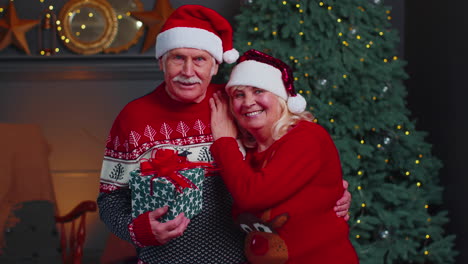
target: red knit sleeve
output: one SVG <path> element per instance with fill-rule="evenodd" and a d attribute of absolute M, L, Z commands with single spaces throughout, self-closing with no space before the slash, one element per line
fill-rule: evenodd
<path fill-rule="evenodd" d="M 149 213 L 151 212 L 147 212 L 140 215 L 131 222 L 128 227 L 130 234 L 133 243 L 139 247 L 153 246 L 160 245 L 155 236 L 152 232 L 149 219 Z"/>
<path fill-rule="evenodd" d="M 312 128 L 308 127 L 304 129 L 295 129 L 273 144 L 268 150 L 273 154 L 264 167 L 256 170 L 252 169 L 248 162 L 244 161 L 242 155 L 238 149 L 237 142 L 232 138 L 220 138 L 212 145 L 211 150 L 216 162 L 221 169 L 221 174 L 239 209 L 243 211 L 256 211 L 271 207 L 286 200 L 306 185 L 313 181 L 317 187 L 310 197 L 310 203 L 316 202 L 318 209 L 333 206 L 337 199 L 336 194 L 339 190 L 330 192 L 328 188 L 320 188 L 324 186 L 340 186 L 341 178 L 341 168 L 337 151 L 328 134 L 320 127 Z"/>

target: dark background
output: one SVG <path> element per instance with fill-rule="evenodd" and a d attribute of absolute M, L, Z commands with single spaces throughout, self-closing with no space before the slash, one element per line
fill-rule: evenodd
<path fill-rule="evenodd" d="M 448 209 L 450 221 L 446 231 L 457 235 L 457 248 L 460 252 L 457 263 L 468 263 L 468 212 L 465 199 L 468 183 L 468 174 L 464 168 L 467 156 L 465 152 L 468 147 L 468 110 L 467 106 L 468 88 L 467 82 L 468 66 L 467 38 L 468 28 L 468 2 L 463 0 L 453 1 L 441 1 L 407 0 L 405 4 L 405 28 L 404 36 L 405 58 L 408 62 L 406 69 L 410 78 L 405 82 L 409 93 L 408 106 L 417 122 L 419 130 L 429 131 L 428 141 L 432 143 L 435 155 L 443 161 L 444 167 L 440 173 L 441 184 L 445 187 L 443 209 Z"/>

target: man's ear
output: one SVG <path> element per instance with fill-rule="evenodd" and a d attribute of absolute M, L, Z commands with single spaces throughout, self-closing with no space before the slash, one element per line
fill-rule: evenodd
<path fill-rule="evenodd" d="M 161 57 L 160 59 L 158 59 L 159 68 L 162 72 L 164 68 L 163 65 L 163 61 Z"/>
<path fill-rule="evenodd" d="M 215 64 L 212 69 L 212 76 L 216 75 L 218 73 L 219 65 L 220 64 L 216 63 Z"/>

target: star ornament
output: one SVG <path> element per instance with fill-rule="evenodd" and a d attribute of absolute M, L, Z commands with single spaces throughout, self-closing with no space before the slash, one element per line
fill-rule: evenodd
<path fill-rule="evenodd" d="M 150 48 L 154 46 L 156 42 L 156 38 L 165 22 L 175 9 L 170 4 L 169 0 L 157 0 L 153 10 L 149 11 L 135 12 L 131 12 L 131 16 L 145 24 L 147 30 L 141 53 L 145 52 Z"/>
<path fill-rule="evenodd" d="M 13 44 L 19 48 L 23 50 L 30 56 L 30 52 L 25 35 L 25 34 L 35 26 L 41 22 L 39 20 L 19 19 L 17 15 L 15 7 L 13 1 L 9 1 L 8 11 L 0 21 L 0 27 L 1 31 L 3 31 L 0 35 L 0 50 L 2 50 L 11 44 Z"/>

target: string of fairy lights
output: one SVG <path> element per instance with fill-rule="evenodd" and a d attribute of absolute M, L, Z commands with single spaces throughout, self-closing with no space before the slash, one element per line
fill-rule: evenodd
<path fill-rule="evenodd" d="M 337 33 L 337 39 L 343 46 L 348 48 L 354 45 L 364 45 L 366 49 L 371 49 L 377 45 L 379 41 L 383 41 L 386 34 L 384 30 L 376 29 L 376 34 L 380 39 L 365 39 L 354 26 L 343 25 L 345 20 L 333 13 L 334 7 L 331 5 L 327 5 L 323 0 L 318 3 L 319 8 L 324 8 L 328 11 L 330 16 L 333 16 L 341 31 Z M 304 10 L 301 1 L 285 1 L 278 1 L 278 4 L 284 6 L 284 8 L 295 8 L 299 18 L 298 23 L 304 25 Z M 362 184 L 355 187 L 362 200 L 360 205 L 361 209 L 360 216 L 365 215 L 365 212 L 369 205 L 366 201 L 365 188 Z M 398 136 L 412 136 L 410 129 L 404 129 L 403 125 L 396 125 L 394 133 Z M 289 60 L 297 66 L 302 65 L 298 56 L 290 55 Z M 384 149 L 384 145 L 389 144 L 390 138 L 386 136 L 383 143 L 379 143 L 374 146 L 378 149 Z M 382 58 L 382 63 L 388 63 L 399 60 L 398 56 L 394 55 L 389 58 Z M 419 166 L 424 158 L 423 154 L 419 154 L 414 161 L 414 166 Z M 426 234 L 422 239 L 425 248 L 432 237 L 430 234 Z M 402 169 L 403 173 L 406 177 L 412 176 L 412 169 Z M 330 82 L 326 79 L 318 79 L 318 85 L 325 86 Z M 391 233 L 387 230 L 383 230 L 380 234 L 381 238 L 387 238 Z M 423 182 L 418 179 L 414 185 L 417 190 L 423 187 Z M 392 21 L 391 11 L 386 9 L 385 14 L 388 21 Z M 360 225 L 364 221 L 358 216 L 352 226 Z M 299 29 L 296 34 L 300 37 L 303 37 L 308 33 L 303 30 Z M 261 32 L 262 30 L 259 25 L 254 25 L 252 29 L 255 32 Z M 270 34 L 276 38 L 279 34 L 278 30 L 273 29 Z M 424 248 L 421 253 L 427 257 L 430 253 L 429 249 Z M 356 176 L 363 176 L 365 172 L 361 169 L 356 171 Z M 302 94 L 305 93 L 310 96 L 311 90 L 299 90 L 298 92 Z M 306 72 L 301 75 L 307 78 L 312 78 L 313 74 Z M 348 73 L 343 73 L 341 78 L 346 79 L 352 77 Z M 249 40 L 245 43 L 249 46 L 253 46 L 255 41 Z M 328 121 L 333 124 L 336 124 L 337 120 L 331 117 Z M 364 56 L 358 58 L 361 63 L 367 61 Z M 357 159 L 363 161 L 363 155 L 357 153 Z M 356 7 L 362 12 L 367 12 L 363 6 Z M 361 138 L 359 144 L 368 144 L 365 139 Z M 384 93 L 388 91 L 390 85 L 385 85 L 383 91 Z M 378 96 L 371 96 L 372 101 L 378 101 Z M 424 209 L 429 210 L 429 204 L 424 202 Z M 374 0 L 374 4 L 380 4 L 382 0 Z M 355 238 L 359 239 L 363 236 L 356 233 Z M 328 103 L 329 106 L 333 106 L 334 102 L 330 100 Z M 387 158 L 384 163 L 389 164 L 391 159 Z M 338 85 L 329 85 L 334 89 L 338 88 Z M 429 216 L 426 220 L 427 223 L 432 222 Z M 310 56 L 305 56 L 304 60 L 309 60 Z M 376 132 L 377 128 L 371 128 L 372 132 Z M 295 77 L 295 81 L 299 81 L 299 77 Z M 359 130 L 359 124 L 354 127 Z M 310 106 L 310 110 L 314 110 L 313 106 Z M 313 122 L 320 122 L 317 118 Z M 346 28 L 350 34 L 345 33 Z M 249 4 L 255 1 L 248 1 Z"/>
<path fill-rule="evenodd" d="M 56 35 L 58 31 L 60 40 L 65 43 L 69 43 L 74 40 L 69 38 L 63 34 L 60 34 L 63 30 L 63 24 L 61 20 L 57 18 L 55 14 L 56 6 L 52 4 L 46 4 L 47 0 L 38 0 L 42 7 L 42 11 L 39 18 L 41 22 L 39 33 L 39 37 L 40 42 L 47 40 L 52 43 L 52 37 L 55 41 Z M 89 28 L 87 24 L 92 23 L 91 19 L 97 16 L 95 12 L 89 12 L 83 15 L 87 16 L 91 20 L 85 21 L 78 27 L 77 27 L 73 33 L 77 38 L 85 31 Z M 43 47 L 42 43 L 39 44 L 39 54 L 45 56 L 52 55 L 61 52 L 60 48 L 53 45 L 53 47 Z M 131 11 L 127 11 L 123 13 L 116 13 L 117 20 L 124 19 L 125 16 L 131 16 Z M 72 11 L 68 12 L 67 16 L 73 19 L 73 16 L 80 15 L 81 11 L 80 9 L 75 9 Z M 0 15 L 6 11 L 4 7 L 0 5 Z M 136 21 L 138 29 L 142 26 L 142 21 Z M 8 1 L 14 2 L 14 0 L 10 0 Z"/>

